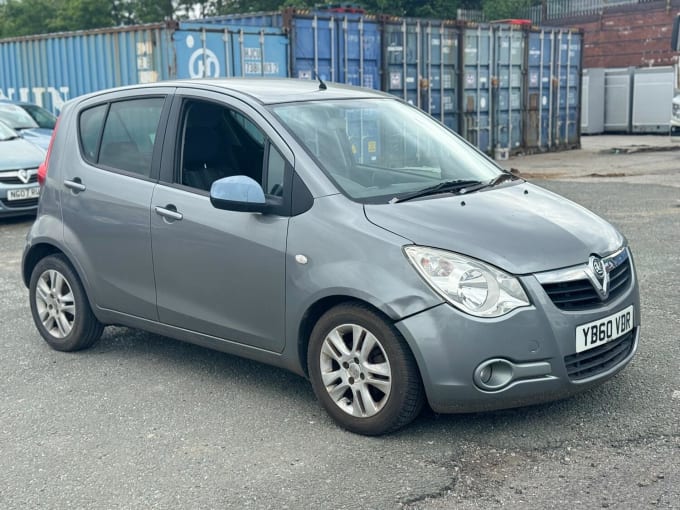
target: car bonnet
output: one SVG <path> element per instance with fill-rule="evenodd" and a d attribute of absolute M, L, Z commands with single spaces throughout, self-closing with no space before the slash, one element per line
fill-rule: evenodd
<path fill-rule="evenodd" d="M 584 208 L 560 196 L 528 183 L 523 183 L 464 195 L 443 195 L 405 202 L 376 205 L 365 205 L 365 213 L 368 220 L 376 225 L 403 237 L 415 244 L 448 250 L 482 260 L 513 274 L 527 274 L 576 265 L 587 261 L 591 254 L 606 255 L 618 250 L 625 242 L 624 237 L 606 221 Z"/>
<path fill-rule="evenodd" d="M 20 138 L 18 139 L 0 142 L 0 171 L 23 169 L 37 168 L 44 159 L 45 153 L 43 150 L 32 143 Z"/>

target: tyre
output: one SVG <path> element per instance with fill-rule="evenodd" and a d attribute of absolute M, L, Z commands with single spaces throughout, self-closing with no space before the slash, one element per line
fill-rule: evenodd
<path fill-rule="evenodd" d="M 366 435 L 379 435 L 391 432 L 411 422 L 419 413 L 422 408 L 424 398 L 421 378 L 414 358 L 408 346 L 397 330 L 379 314 L 366 305 L 350 303 L 334 307 L 323 315 L 312 330 L 308 352 L 308 370 L 315 394 L 326 410 L 339 425 L 353 432 Z"/>
<path fill-rule="evenodd" d="M 53 348 L 60 351 L 75 351 L 91 347 L 100 337 L 104 327 L 95 317 L 92 312 L 84 290 L 78 277 L 68 261 L 61 255 L 51 255 L 38 262 L 32 273 L 29 286 L 30 307 L 34 321 L 43 339 Z"/>

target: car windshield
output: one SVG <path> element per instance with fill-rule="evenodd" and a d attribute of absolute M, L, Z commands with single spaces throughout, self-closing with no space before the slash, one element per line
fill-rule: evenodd
<path fill-rule="evenodd" d="M 54 129 L 56 122 L 56 117 L 52 113 L 45 109 L 36 105 L 22 105 L 21 107 L 33 118 L 40 128 L 50 129 Z"/>
<path fill-rule="evenodd" d="M 399 101 L 385 98 L 381 99 L 339 100 L 316 101 L 273 105 L 271 110 L 316 159 L 324 170 L 344 193 L 357 201 L 369 203 L 382 203 L 445 183 L 456 181 L 488 183 L 503 172 L 493 162 L 458 136 L 419 110 Z"/>
<path fill-rule="evenodd" d="M 25 110 L 14 104 L 6 103 L 4 104 L 0 104 L 0 119 L 14 129 L 30 129 L 40 127 Z"/>
<path fill-rule="evenodd" d="M 18 136 L 16 132 L 12 129 L 2 122 L 0 122 L 0 141 L 4 141 L 11 140 L 17 137 Z"/>

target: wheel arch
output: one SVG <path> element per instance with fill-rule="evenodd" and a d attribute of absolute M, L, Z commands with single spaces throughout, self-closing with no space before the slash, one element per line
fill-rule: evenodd
<path fill-rule="evenodd" d="M 76 264 L 66 251 L 56 244 L 50 242 L 40 241 L 30 246 L 25 253 L 22 262 L 22 278 L 27 288 L 29 287 L 32 273 L 37 264 L 43 259 L 51 255 L 60 255 L 64 257 L 73 270 L 84 290 L 88 302 L 95 316 L 100 319 L 96 305 L 91 294 L 87 279 L 84 277 L 82 269 L 78 264 Z"/>
<path fill-rule="evenodd" d="M 39 262 L 41 260 L 48 256 L 55 254 L 59 254 L 64 256 L 68 260 L 72 267 L 74 267 L 67 255 L 59 248 L 53 244 L 44 242 L 41 242 L 30 247 L 23 257 L 22 272 L 22 278 L 26 287 L 29 287 L 31 276 L 35 267 Z"/>
<path fill-rule="evenodd" d="M 298 361 L 306 377 L 309 378 L 309 373 L 307 363 L 307 358 L 310 338 L 313 328 L 320 318 L 329 310 L 341 304 L 359 304 L 368 308 L 372 311 L 381 316 L 389 325 L 394 325 L 395 319 L 391 317 L 374 304 L 369 301 L 350 295 L 337 294 L 323 297 L 310 304 L 303 314 L 298 327 L 297 340 L 297 349 Z M 408 342 L 406 342 L 410 350 L 412 350 Z"/>

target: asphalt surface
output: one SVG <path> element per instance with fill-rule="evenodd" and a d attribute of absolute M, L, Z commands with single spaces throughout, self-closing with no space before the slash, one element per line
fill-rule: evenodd
<path fill-rule="evenodd" d="M 30 220 L 0 220 L 0 509 L 29 508 L 368 508 L 372 509 L 525 508 L 680 508 L 680 192 L 675 186 L 627 182 L 617 177 L 601 182 L 538 179 L 536 183 L 573 199 L 609 219 L 623 231 L 632 246 L 641 285 L 643 331 L 639 353 L 627 369 L 599 388 L 564 401 L 520 409 L 488 413 L 444 416 L 426 412 L 408 428 L 386 438 L 367 438 L 338 429 L 319 406 L 307 381 L 285 371 L 127 328 L 108 328 L 100 342 L 91 350 L 74 354 L 51 351 L 34 328 L 19 271 L 21 252 Z"/>

